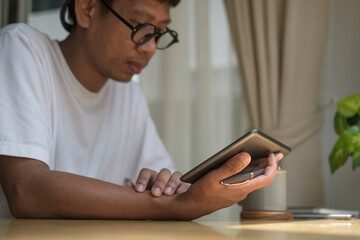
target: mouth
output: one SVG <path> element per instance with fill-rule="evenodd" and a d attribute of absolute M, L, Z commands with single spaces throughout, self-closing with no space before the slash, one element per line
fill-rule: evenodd
<path fill-rule="evenodd" d="M 141 73 L 142 69 L 147 65 L 141 62 L 133 61 L 129 61 L 128 64 L 133 74 L 137 74 Z"/>

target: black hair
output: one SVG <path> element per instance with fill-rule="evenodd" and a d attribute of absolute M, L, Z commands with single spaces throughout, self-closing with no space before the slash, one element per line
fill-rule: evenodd
<path fill-rule="evenodd" d="M 65 29 L 66 31 L 70 32 L 76 24 L 76 19 L 74 7 L 75 7 L 75 0 L 65 0 L 65 2 L 61 9 L 60 14 L 60 18 L 62 25 Z M 168 3 L 170 6 L 174 7 L 182 0 L 158 0 L 159 2 L 164 3 Z M 107 0 L 107 3 L 111 6 L 114 0 Z M 66 19 L 66 12 L 68 13 L 67 20 Z"/>

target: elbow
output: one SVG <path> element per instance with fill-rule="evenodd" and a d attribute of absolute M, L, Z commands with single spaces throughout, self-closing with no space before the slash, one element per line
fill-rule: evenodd
<path fill-rule="evenodd" d="M 29 195 L 27 190 L 20 184 L 15 184 L 9 188 L 12 190 L 4 189 L 4 190 L 8 203 L 9 209 L 12 215 L 16 218 L 32 218 L 36 217 L 34 214 L 34 210 L 36 209 L 33 203 L 35 202 L 30 199 L 35 199 L 30 195 Z"/>
<path fill-rule="evenodd" d="M 41 190 L 41 183 L 45 181 L 41 174 L 48 171 L 48 166 L 37 160 L 33 160 L 25 158 L 12 157 L 0 155 L 0 183 L 7 200 L 9 209 L 12 215 L 17 218 L 36 218 L 41 217 L 41 214 L 45 207 L 43 198 L 44 194 Z"/>
<path fill-rule="evenodd" d="M 23 218 L 27 218 L 25 213 L 24 209 L 23 209 L 16 204 L 12 203 L 9 202 L 9 209 L 11 213 L 14 217 L 19 219 Z"/>
<path fill-rule="evenodd" d="M 6 194 L 7 196 L 8 203 L 9 209 L 12 215 L 16 218 L 29 218 L 29 210 L 28 210 L 25 202 L 26 197 L 20 194 L 16 193 L 12 193 L 10 194 Z"/>

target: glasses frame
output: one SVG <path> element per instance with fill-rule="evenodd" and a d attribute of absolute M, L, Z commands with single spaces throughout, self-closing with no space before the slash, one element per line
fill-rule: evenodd
<path fill-rule="evenodd" d="M 158 47 L 158 45 L 157 44 L 157 49 L 161 50 L 165 49 L 169 47 L 173 44 L 179 42 L 178 38 L 178 34 L 175 30 L 171 30 L 167 27 L 164 31 L 159 29 L 154 25 L 149 23 L 139 24 L 137 26 L 133 26 L 116 12 L 105 0 L 100 0 L 113 15 L 115 16 L 122 22 L 132 31 L 131 36 L 131 41 L 137 45 L 141 45 L 144 44 L 149 41 L 154 37 L 155 37 L 155 42 L 157 43 L 161 36 L 162 36 L 167 33 L 172 34 L 170 35 L 174 38 L 173 39 L 169 44 L 164 47 Z M 135 41 L 134 38 L 135 34 L 141 29 L 147 26 L 152 26 L 154 29 L 154 33 L 150 36 L 147 38 L 143 38 L 143 40 L 139 42 Z"/>

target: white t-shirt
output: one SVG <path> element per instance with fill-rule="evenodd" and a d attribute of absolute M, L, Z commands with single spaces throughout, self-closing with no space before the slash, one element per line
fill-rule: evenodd
<path fill-rule="evenodd" d="M 99 179 L 122 185 L 126 178 L 135 180 L 140 170 L 145 167 L 158 171 L 163 168 L 173 169 L 173 164 L 158 135 L 150 115 L 145 99 L 136 83 L 122 83 L 109 80 L 99 93 L 90 92 L 79 83 L 72 73 L 62 53 L 57 41 L 50 40 L 47 36 L 24 24 L 14 24 L 3 28 L 0 33 L 0 154 L 37 159 L 47 164 L 51 170 L 55 170 L 68 172 Z M 2 191 L 0 189 L 0 217 L 9 216 L 8 207 Z"/>

